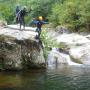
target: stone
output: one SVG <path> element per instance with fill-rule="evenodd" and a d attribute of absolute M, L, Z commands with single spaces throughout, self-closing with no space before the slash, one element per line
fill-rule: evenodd
<path fill-rule="evenodd" d="M 75 61 L 79 63 L 81 63 L 85 65 L 90 65 L 90 52 L 89 54 L 90 50 L 90 43 L 80 46 L 76 47 L 70 49 L 69 53 L 70 55 L 73 59 Z"/>
<path fill-rule="evenodd" d="M 90 53 L 89 55 L 90 49 L 90 41 L 87 37 L 87 36 L 80 35 L 75 33 L 70 33 L 72 34 L 63 34 L 57 37 L 57 42 L 59 42 L 60 44 L 64 43 L 62 44 L 66 46 L 69 47 L 68 53 L 69 51 L 69 56 L 72 58 L 73 62 L 79 63 L 85 65 L 90 65 Z"/>
<path fill-rule="evenodd" d="M 40 42 L 40 41 L 35 39 L 35 35 L 38 33 L 31 31 L 24 31 L 16 30 L 9 28 L 2 28 L 4 29 L 0 29 L 0 61 L 4 70 L 20 70 L 32 68 L 46 68 L 45 59 L 44 59 L 42 46 Z"/>
<path fill-rule="evenodd" d="M 62 51 L 62 49 L 67 52 L 66 54 L 68 54 L 71 60 L 72 61 L 76 63 L 78 63 L 84 65 L 90 65 L 90 52 L 89 54 L 90 50 L 90 35 L 88 34 L 89 35 L 85 34 L 87 35 L 81 35 L 76 33 L 72 33 L 66 34 L 68 33 L 65 33 L 56 35 L 54 36 L 56 37 L 52 37 L 52 39 L 53 39 L 59 44 L 60 44 L 61 47 L 62 45 L 61 51 Z M 64 57 L 63 59 L 61 55 L 64 53 L 65 54 L 65 52 L 59 52 L 57 53 L 59 53 L 57 57 L 58 59 L 58 61 L 64 60 Z M 50 54 L 51 56 L 49 57 L 53 58 L 57 56 L 54 56 L 57 54 Z M 69 61 L 68 60 L 68 59 L 67 57 L 65 62 Z M 66 56 L 66 55 L 63 55 L 63 57 Z M 62 58 L 61 60 L 58 58 Z M 52 60 L 54 59 L 51 60 L 53 61 L 56 59 Z M 55 33 L 53 32 L 55 34 L 56 32 Z"/>

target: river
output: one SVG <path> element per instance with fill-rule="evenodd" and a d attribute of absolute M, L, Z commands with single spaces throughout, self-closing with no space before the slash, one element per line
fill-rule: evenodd
<path fill-rule="evenodd" d="M 0 72 L 0 90 L 90 90 L 90 67 L 80 66 L 76 66 L 60 65 L 62 66 L 58 67 L 51 69 L 53 68 L 49 68 L 46 70 L 32 70 L 20 72 L 13 72 L 9 71 L 5 72 Z"/>

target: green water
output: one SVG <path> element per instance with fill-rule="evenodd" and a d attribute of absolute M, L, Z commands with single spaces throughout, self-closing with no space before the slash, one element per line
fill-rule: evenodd
<path fill-rule="evenodd" d="M 41 70 L 33 70 L 22 72 L 0 72 L 0 90 L 90 90 L 90 67 L 83 67 L 67 66 L 60 66 L 60 67 L 55 69 Z"/>

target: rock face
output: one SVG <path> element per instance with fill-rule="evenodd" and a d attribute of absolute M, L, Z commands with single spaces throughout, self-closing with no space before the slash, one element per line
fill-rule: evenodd
<path fill-rule="evenodd" d="M 55 48 L 53 48 L 49 53 L 47 62 L 49 66 L 50 65 L 61 64 L 68 64 L 67 59 L 66 57 Z"/>
<path fill-rule="evenodd" d="M 70 55 L 73 59 L 75 61 L 79 63 L 81 63 L 85 65 L 90 65 L 90 43 L 80 46 L 76 47 L 70 49 L 69 53 Z"/>
<path fill-rule="evenodd" d="M 4 28 L 0 30 L 0 62 L 4 70 L 5 69 L 14 70 L 18 70 L 30 68 L 45 68 L 46 64 L 45 66 L 45 60 L 43 56 L 43 53 L 41 41 L 37 40 L 34 39 L 34 38 L 37 33 L 32 31 L 23 31 L 15 30 L 7 28 Z"/>
<path fill-rule="evenodd" d="M 57 30 L 57 32 L 48 33 L 49 37 L 51 35 L 53 35 L 52 38 L 54 40 L 59 44 L 64 47 L 62 48 L 66 51 L 67 51 L 71 61 L 73 61 L 73 62 L 85 65 L 90 65 L 90 52 L 89 54 L 90 50 L 90 35 L 88 34 L 89 35 L 86 34 L 82 35 L 75 33 L 68 33 L 66 32 L 62 33 L 63 29 L 59 28 Z M 66 58 L 66 55 L 65 55 L 61 52 L 58 52 L 57 56 L 56 54 L 54 54 L 55 53 L 57 52 L 53 52 L 53 53 L 52 55 L 52 51 L 51 50 L 50 56 L 52 59 L 50 63 L 52 62 L 55 63 L 57 61 L 55 60 L 56 58 L 58 63 L 68 63 L 68 58 Z M 59 33 L 58 30 L 59 32 L 60 30 L 60 34 L 56 34 Z M 64 58 L 65 57 L 65 60 Z"/>
<path fill-rule="evenodd" d="M 76 63 L 72 61 L 69 55 L 65 50 L 61 49 L 60 50 L 56 48 L 53 48 L 49 53 L 47 62 L 48 64 L 48 66 L 56 66 L 56 67 L 60 65 L 60 64 L 71 65 L 82 65 L 77 63 Z"/>
<path fill-rule="evenodd" d="M 79 34 L 72 33 L 70 34 L 65 34 L 61 35 L 56 38 L 57 42 L 62 43 L 63 43 L 64 46 L 65 44 L 65 48 L 70 48 L 68 49 L 69 55 L 72 59 L 74 62 L 80 63 L 86 65 L 90 65 L 90 52 L 89 54 L 90 50 L 90 41 L 87 37 L 86 39 L 86 36 L 79 35 Z"/>
<path fill-rule="evenodd" d="M 69 51 L 68 49 L 70 57 L 75 61 L 73 62 L 81 63 L 87 65 L 89 65 L 90 63 L 90 59 L 89 61 L 90 56 L 89 51 L 90 53 L 90 41 L 87 37 L 86 39 L 86 36 L 79 35 L 79 34 L 72 33 L 70 34 L 64 34 L 60 36 L 59 36 L 55 39 L 57 39 L 57 42 L 62 43 L 63 43 L 63 45 L 67 46 L 64 48 L 69 48 Z"/>

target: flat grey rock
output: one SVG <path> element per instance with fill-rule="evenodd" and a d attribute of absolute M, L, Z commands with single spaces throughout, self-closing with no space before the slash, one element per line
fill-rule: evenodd
<path fill-rule="evenodd" d="M 16 29 L 16 30 L 20 30 L 20 26 L 18 24 L 16 25 L 7 25 L 7 28 Z M 34 31 L 37 29 L 33 27 L 25 27 L 26 32 L 27 30 Z M 23 26 L 21 27 L 22 29 L 23 31 Z"/>
<path fill-rule="evenodd" d="M 9 25 L 5 28 L 0 28 L 0 35 L 5 35 L 9 36 L 14 37 L 19 40 L 30 39 L 34 39 L 37 34 L 37 32 L 35 32 L 35 28 L 30 27 L 26 27 L 25 30 L 19 30 L 19 26 L 15 25 Z"/>

